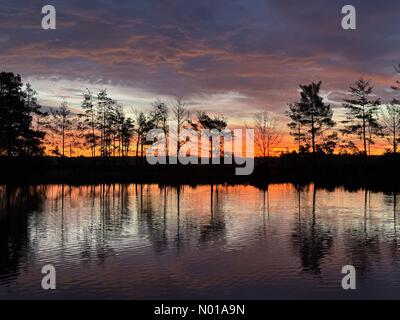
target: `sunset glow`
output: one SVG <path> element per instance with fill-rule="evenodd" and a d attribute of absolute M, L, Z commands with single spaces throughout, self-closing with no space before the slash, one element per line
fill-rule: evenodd
<path fill-rule="evenodd" d="M 345 1 L 325 3 L 314 0 L 306 6 L 295 1 L 255 1 L 217 3 L 210 1 L 189 4 L 185 1 L 162 2 L 140 1 L 130 2 L 118 1 L 118 6 L 104 3 L 100 8 L 94 0 L 84 1 L 53 1 L 57 9 L 58 28 L 45 33 L 37 22 L 41 5 L 26 1 L 6 3 L 1 13 L 0 62 L 4 70 L 18 73 L 39 92 L 39 102 L 46 108 L 59 106 L 62 96 L 67 99 L 72 111 L 79 112 L 83 92 L 87 87 L 94 91 L 105 87 L 113 98 L 123 105 L 128 116 L 133 108 L 147 110 L 155 99 L 170 101 L 179 96 L 188 102 L 193 113 L 199 110 L 227 116 L 229 126 L 251 125 L 253 114 L 261 110 L 268 110 L 276 113 L 280 120 L 280 128 L 285 137 L 274 151 L 275 155 L 297 149 L 289 136 L 284 114 L 288 103 L 298 100 L 298 84 L 322 80 L 322 95 L 334 108 L 336 122 L 343 120 L 342 102 L 349 85 L 361 76 L 372 81 L 376 95 L 386 102 L 398 95 L 389 88 L 397 79 L 393 66 L 398 63 L 398 38 L 399 28 L 393 7 L 397 5 L 395 1 L 387 1 L 380 5 L 380 15 L 373 18 L 376 23 L 367 25 L 375 11 L 370 4 L 356 1 L 363 4 L 358 11 L 359 22 L 364 29 L 345 32 L 340 28 L 340 10 Z M 385 141 L 378 139 L 371 153 L 378 154 L 385 150 Z M 70 152 L 74 155 L 86 154 L 85 149 Z"/>

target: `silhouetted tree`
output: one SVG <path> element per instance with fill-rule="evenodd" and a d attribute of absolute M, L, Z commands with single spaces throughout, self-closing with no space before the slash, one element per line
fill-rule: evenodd
<path fill-rule="evenodd" d="M 286 115 L 290 117 L 292 121 L 292 122 L 288 123 L 288 127 L 290 128 L 290 135 L 294 137 L 295 142 L 297 142 L 298 146 L 298 153 L 300 154 L 302 150 L 302 147 L 301 142 L 305 140 L 306 133 L 305 135 L 304 130 L 303 126 L 302 128 L 301 118 L 301 114 L 299 106 L 296 104 L 289 104 L 289 111 L 286 111 Z"/>
<path fill-rule="evenodd" d="M 111 126 L 110 131 L 112 138 L 111 137 L 112 142 L 111 151 L 112 149 L 112 154 L 114 157 L 117 153 L 120 157 L 122 153 L 122 134 L 123 128 L 125 121 L 125 116 L 123 111 L 123 107 L 119 104 L 116 103 L 113 109 L 113 111 L 111 115 Z"/>
<path fill-rule="evenodd" d="M 41 131 L 32 129 L 32 118 L 34 114 L 38 114 L 40 108 L 36 102 L 36 93 L 29 87 L 29 92 L 21 90 L 23 85 L 20 75 L 16 75 L 10 72 L 0 72 L 0 154 L 4 154 L 9 157 L 13 156 L 28 155 L 37 155 L 43 153 L 42 143 L 45 133 Z"/>
<path fill-rule="evenodd" d="M 113 139 L 114 129 L 113 125 L 114 121 L 114 115 L 116 103 L 114 100 L 109 97 L 107 91 L 104 89 L 98 93 L 97 98 L 97 122 L 98 130 L 100 133 L 100 152 L 102 157 L 109 157 L 112 153 Z"/>
<path fill-rule="evenodd" d="M 152 122 L 153 122 L 155 127 L 159 128 L 164 132 L 165 136 L 165 152 L 167 157 L 169 153 L 168 136 L 168 125 L 169 111 L 167 105 L 163 102 L 159 100 L 158 100 L 153 103 L 153 109 L 151 113 L 151 117 L 153 118 Z"/>
<path fill-rule="evenodd" d="M 348 135 L 357 134 L 363 142 L 363 151 L 365 156 L 367 156 L 370 145 L 374 143 L 373 137 L 379 133 L 379 129 L 380 127 L 377 118 L 377 113 L 380 100 L 372 98 L 373 90 L 373 86 L 370 85 L 370 82 L 361 78 L 355 82 L 355 84 L 349 88 L 349 95 L 352 97 L 348 99 L 344 99 L 343 107 L 347 109 L 346 116 L 346 120 L 342 121 L 345 127 L 342 131 L 344 135 Z"/>
<path fill-rule="evenodd" d="M 53 132 L 61 137 L 61 156 L 64 157 L 65 155 L 65 140 L 67 133 L 67 131 L 71 129 L 72 122 L 70 118 L 71 113 L 68 107 L 68 104 L 66 100 L 63 100 L 59 108 L 55 110 L 56 109 L 50 109 L 51 114 L 52 116 L 52 120 L 50 125 Z"/>
<path fill-rule="evenodd" d="M 339 139 L 338 140 L 338 136 L 336 132 L 333 132 L 323 137 L 321 143 L 317 144 L 317 150 L 322 153 L 331 155 L 333 154 L 335 150 Z"/>
<path fill-rule="evenodd" d="M 397 152 L 397 146 L 400 141 L 400 101 L 393 99 L 389 105 L 388 103 L 381 112 L 381 117 L 380 117 L 382 128 L 386 138 L 392 146 L 392 151 L 395 155 Z"/>
<path fill-rule="evenodd" d="M 132 139 L 134 132 L 134 122 L 131 118 L 127 117 L 129 118 L 124 119 L 121 130 L 122 150 L 122 156 L 128 156 L 129 154 L 129 150 Z"/>
<path fill-rule="evenodd" d="M 359 150 L 354 142 L 350 140 L 342 140 L 342 141 L 339 145 L 339 154 L 346 155 L 350 154 L 355 155 L 359 153 Z"/>
<path fill-rule="evenodd" d="M 99 137 L 97 129 L 98 129 L 98 125 L 97 118 L 98 120 L 96 109 L 94 103 L 94 99 L 93 95 L 91 91 L 87 90 L 84 94 L 84 98 L 81 107 L 84 113 L 80 115 L 81 120 L 78 125 L 80 125 L 79 130 L 82 134 L 82 136 L 89 147 L 91 152 L 91 156 L 94 157 L 96 156 L 96 150 Z"/>
<path fill-rule="evenodd" d="M 46 126 L 48 122 L 47 121 L 48 112 L 46 112 L 42 111 L 42 108 L 40 104 L 38 104 L 37 97 L 38 94 L 37 91 L 33 89 L 30 83 L 26 83 L 25 87 L 26 101 L 27 105 L 32 111 L 35 121 L 34 125 L 36 130 L 38 131 L 40 130 L 42 126 Z"/>
<path fill-rule="evenodd" d="M 224 117 L 220 116 L 215 116 L 212 118 L 204 112 L 199 112 L 197 115 L 198 123 L 193 126 L 196 130 L 203 129 L 212 130 L 217 130 L 220 134 L 227 126 L 227 121 Z M 210 134 L 209 139 L 209 150 L 210 158 L 212 158 L 212 153 L 213 149 L 212 142 L 212 134 Z M 221 140 L 221 146 L 223 142 Z"/>
<path fill-rule="evenodd" d="M 135 120 L 136 126 L 135 130 L 136 136 L 136 157 L 138 157 L 139 153 L 139 148 L 140 150 L 140 156 L 143 157 L 144 153 L 144 147 L 147 143 L 146 138 L 149 131 L 155 128 L 154 118 L 150 115 L 146 115 L 144 112 L 134 111 L 135 115 Z"/>
<path fill-rule="evenodd" d="M 80 135 L 85 141 L 90 148 L 93 158 L 96 154 L 96 150 L 99 144 L 101 157 L 116 156 L 123 156 L 127 155 L 133 134 L 134 122 L 131 118 L 126 117 L 124 111 L 123 106 L 118 103 L 110 97 L 105 89 L 98 91 L 95 105 L 94 101 L 95 99 L 89 89 L 84 95 L 84 99 L 81 105 L 84 113 L 79 115 L 80 119 L 79 126 Z"/>
<path fill-rule="evenodd" d="M 270 153 L 273 147 L 280 143 L 282 136 L 281 132 L 278 129 L 278 124 L 277 119 L 272 113 L 267 111 L 263 111 L 254 115 L 254 122 L 255 134 L 254 141 L 257 148 L 264 158 L 270 156 Z"/>
<path fill-rule="evenodd" d="M 176 154 L 178 158 L 179 154 L 181 148 L 187 141 L 187 139 L 182 138 L 182 137 L 181 133 L 184 128 L 185 124 L 189 123 L 190 114 L 186 104 L 184 101 L 178 98 L 179 99 L 176 99 L 172 106 L 173 121 L 174 120 L 175 121 L 176 129 L 176 147 L 177 149 Z"/>
<path fill-rule="evenodd" d="M 130 118 L 125 116 L 123 109 L 121 105 L 116 105 L 114 112 L 113 121 L 113 127 L 112 131 L 113 137 L 113 155 L 115 155 L 115 151 L 118 151 L 118 156 L 124 156 L 128 155 L 130 143 L 133 136 L 134 128 L 134 121 Z"/>
<path fill-rule="evenodd" d="M 322 98 L 319 94 L 321 82 L 315 83 L 314 82 L 309 85 L 300 85 L 301 92 L 300 93 L 301 97 L 299 101 L 294 104 L 289 105 L 290 109 L 287 114 L 293 122 L 289 123 L 289 127 L 293 130 L 304 128 L 304 131 L 298 131 L 298 133 L 294 136 L 304 141 L 309 141 L 311 146 L 313 155 L 315 155 L 317 148 L 317 144 L 320 137 L 323 137 L 323 133 L 327 130 L 335 126 L 335 122 L 332 120 L 333 112 L 330 105 L 324 103 Z"/>

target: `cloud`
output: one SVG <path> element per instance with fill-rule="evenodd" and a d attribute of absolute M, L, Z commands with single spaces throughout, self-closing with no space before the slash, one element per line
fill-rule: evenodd
<path fill-rule="evenodd" d="M 7 43 L 10 39 L 10 36 L 7 34 L 1 34 L 0 32 L 0 45 L 3 44 Z"/>
<path fill-rule="evenodd" d="M 322 80 L 323 92 L 328 92 L 327 99 L 337 105 L 341 101 L 338 92 L 344 92 L 352 82 L 360 76 L 372 79 L 377 87 L 377 93 L 388 99 L 391 93 L 386 90 L 394 81 L 395 73 L 392 66 L 398 62 L 400 45 L 397 40 L 400 29 L 396 15 L 400 5 L 398 1 L 391 0 L 383 2 L 354 0 L 357 11 L 357 31 L 345 31 L 341 29 L 341 7 L 348 3 L 341 1 L 310 0 L 306 2 L 291 0 L 283 1 L 273 0 L 199 1 L 157 0 L 117 1 L 88 0 L 52 1 L 57 10 L 57 30 L 45 31 L 40 28 L 41 14 L 41 2 L 21 1 L 8 1 L 0 14 L 0 64 L 10 70 L 18 72 L 25 77 L 54 83 L 54 96 L 70 93 L 63 84 L 67 82 L 70 89 L 81 91 L 83 85 L 131 88 L 127 101 L 133 101 L 136 94 L 146 93 L 146 97 L 180 97 L 194 99 L 196 105 L 211 109 L 214 103 L 216 111 L 227 112 L 238 119 L 260 108 L 268 108 L 282 115 L 287 103 L 297 99 L 298 84 Z"/>

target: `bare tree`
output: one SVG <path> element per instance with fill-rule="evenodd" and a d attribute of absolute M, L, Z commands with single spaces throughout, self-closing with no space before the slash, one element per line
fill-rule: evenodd
<path fill-rule="evenodd" d="M 65 139 L 67 131 L 69 130 L 72 124 L 71 120 L 70 119 L 70 110 L 69 110 L 67 101 L 63 99 L 63 100 L 60 106 L 57 110 L 51 109 L 51 114 L 53 118 L 53 120 L 51 126 L 51 130 L 55 133 L 61 137 L 62 152 L 61 153 L 62 157 L 66 156 L 65 155 Z"/>
<path fill-rule="evenodd" d="M 387 140 L 388 140 L 392 147 L 392 151 L 395 155 L 397 152 L 397 147 L 400 140 L 400 100 L 393 99 L 389 105 L 388 103 L 381 112 L 380 117 L 382 127 Z"/>
<path fill-rule="evenodd" d="M 165 137 L 165 152 L 167 156 L 169 154 L 168 135 L 168 130 L 169 130 L 168 126 L 169 112 L 168 107 L 166 103 L 161 101 L 162 100 L 157 100 L 152 104 L 153 108 L 153 109 L 151 113 L 152 121 L 156 127 L 160 128 L 164 133 Z"/>
<path fill-rule="evenodd" d="M 255 134 L 254 141 L 257 148 L 264 158 L 269 157 L 272 149 L 278 144 L 279 144 L 282 138 L 282 135 L 278 128 L 278 122 L 276 117 L 271 112 L 267 111 L 263 111 L 254 115 L 254 124 Z"/>
<path fill-rule="evenodd" d="M 182 146 L 182 145 L 186 143 L 187 141 L 186 139 L 182 139 L 181 134 L 182 130 L 184 127 L 186 123 L 188 123 L 190 117 L 190 113 L 187 107 L 187 106 L 186 102 L 178 98 L 177 98 L 173 104 L 172 103 L 172 108 L 173 120 L 175 121 L 176 125 L 176 146 L 177 150 L 176 154 L 178 158 L 180 150 Z"/>

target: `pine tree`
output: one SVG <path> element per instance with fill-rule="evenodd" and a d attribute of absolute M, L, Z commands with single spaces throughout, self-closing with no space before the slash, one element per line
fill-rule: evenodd
<path fill-rule="evenodd" d="M 337 124 L 332 120 L 333 112 L 330 105 L 324 103 L 322 98 L 319 94 L 321 82 L 315 83 L 314 82 L 309 85 L 300 85 L 301 92 L 300 93 L 300 100 L 294 104 L 290 105 L 290 109 L 287 114 L 293 122 L 288 124 L 293 130 L 299 130 L 295 136 L 299 141 L 302 140 L 310 143 L 314 157 L 319 146 L 318 145 L 319 139 L 324 137 L 324 132 L 329 129 L 330 129 Z M 299 131 L 301 127 L 303 131 Z M 297 125 L 292 125 L 294 122 Z"/>
<path fill-rule="evenodd" d="M 22 90 L 23 84 L 20 75 L 16 75 L 10 72 L 0 72 L 0 154 L 4 154 L 9 157 L 14 156 L 29 155 L 27 156 L 42 154 L 43 150 L 42 144 L 45 133 L 39 130 L 35 130 L 32 126 L 32 121 L 33 115 L 38 113 L 40 108 L 36 101 L 36 94 L 29 85 L 28 92 Z"/>
<path fill-rule="evenodd" d="M 373 86 L 370 85 L 370 82 L 362 79 L 357 80 L 353 86 L 350 86 L 349 91 L 350 98 L 344 100 L 343 107 L 347 109 L 346 116 L 346 120 L 342 121 L 345 126 L 342 131 L 344 135 L 351 135 L 355 134 L 359 136 L 363 144 L 363 152 L 366 157 L 370 152 L 370 145 L 374 143 L 373 137 L 379 134 L 380 128 L 377 117 L 378 107 L 380 104 L 380 100 L 373 98 Z"/>

